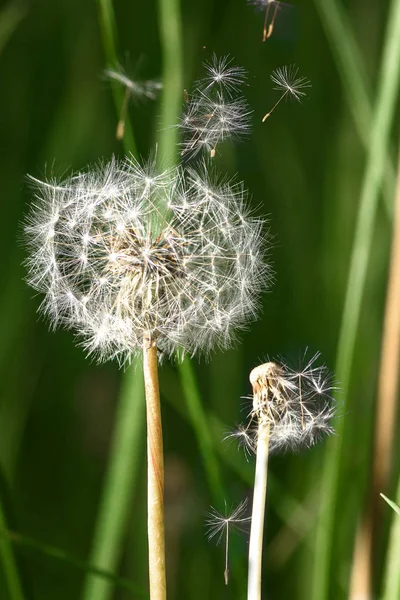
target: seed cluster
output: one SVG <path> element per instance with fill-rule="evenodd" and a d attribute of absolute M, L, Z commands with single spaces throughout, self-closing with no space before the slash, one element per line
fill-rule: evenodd
<path fill-rule="evenodd" d="M 204 164 L 198 170 L 177 168 L 159 172 L 153 163 L 143 167 L 131 157 L 121 162 L 114 160 L 91 171 L 73 176 L 60 184 L 53 182 L 37 182 L 36 202 L 28 219 L 26 230 L 30 252 L 28 263 L 30 285 L 46 295 L 41 307 L 55 325 L 61 324 L 76 329 L 88 351 L 103 359 L 116 357 L 123 361 L 142 346 L 144 336 L 150 337 L 165 355 L 172 355 L 178 347 L 191 354 L 199 350 L 208 351 L 215 345 L 228 346 L 235 330 L 244 326 L 256 313 L 260 291 L 265 288 L 269 278 L 269 270 L 264 261 L 261 221 L 252 217 L 246 207 L 246 192 L 241 184 L 228 181 L 215 182 Z"/>

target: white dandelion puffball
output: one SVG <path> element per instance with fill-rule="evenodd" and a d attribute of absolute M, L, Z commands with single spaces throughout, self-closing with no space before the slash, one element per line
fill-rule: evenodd
<path fill-rule="evenodd" d="M 27 261 L 29 285 L 46 295 L 40 307 L 53 324 L 74 328 L 78 333 L 87 351 L 101 360 L 116 358 L 123 362 L 143 347 L 143 337 L 150 338 L 166 356 L 180 349 L 191 354 L 197 351 L 207 352 L 215 346 L 228 347 L 236 330 L 244 327 L 257 311 L 259 294 L 267 285 L 270 273 L 265 261 L 265 243 L 262 236 L 263 222 L 251 216 L 246 205 L 246 193 L 242 184 L 225 181 L 214 183 L 204 164 L 196 171 L 179 167 L 160 172 L 150 163 L 144 167 L 131 157 L 120 162 L 116 159 L 93 170 L 77 174 L 60 183 L 35 181 L 36 198 L 25 227 L 30 255 Z"/>

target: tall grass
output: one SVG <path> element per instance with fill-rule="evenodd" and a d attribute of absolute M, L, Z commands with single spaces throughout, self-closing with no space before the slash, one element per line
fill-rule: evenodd
<path fill-rule="evenodd" d="M 360 313 L 372 243 L 380 189 L 385 164 L 387 160 L 391 128 L 393 122 L 400 81 L 400 3 L 394 0 L 388 16 L 388 21 L 377 92 L 376 106 L 373 116 L 370 139 L 364 176 L 360 196 L 359 209 L 356 224 L 344 305 L 340 328 L 336 362 L 336 374 L 340 382 L 343 396 L 343 413 L 348 409 L 350 385 Z M 331 556 L 335 541 L 335 531 L 338 516 L 336 512 L 343 460 L 344 441 L 348 433 L 345 418 L 340 418 L 337 424 L 338 437 L 329 445 L 325 460 L 325 472 L 321 498 L 321 514 L 315 556 L 313 598 L 321 600 L 329 597 L 330 579 L 332 568 Z"/>

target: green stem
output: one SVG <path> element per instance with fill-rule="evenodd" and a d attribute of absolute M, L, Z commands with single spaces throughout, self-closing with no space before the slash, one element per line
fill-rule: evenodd
<path fill-rule="evenodd" d="M 176 161 L 177 151 L 177 140 L 178 132 L 176 126 L 177 120 L 183 100 L 183 50 L 179 0 L 159 0 L 159 15 L 160 37 L 163 60 L 163 80 L 164 84 L 162 97 L 161 116 L 162 129 L 159 134 L 159 153 L 162 160 L 166 160 L 168 164 Z"/>
<path fill-rule="evenodd" d="M 354 355 L 362 298 L 365 286 L 368 263 L 371 249 L 381 181 L 387 157 L 387 151 L 391 126 L 394 117 L 400 77 L 400 2 L 393 0 L 388 20 L 388 26 L 380 76 L 376 108 L 373 118 L 370 142 L 358 213 L 344 306 L 337 350 L 336 375 L 341 384 L 343 398 L 341 412 L 346 415 L 348 402 L 350 379 Z M 341 475 L 341 467 L 343 463 L 346 416 L 337 421 L 337 437 L 331 438 L 326 459 L 322 493 L 320 503 L 321 509 L 315 554 L 313 600 L 325 600 L 329 596 L 331 567 L 331 556 L 336 528 L 335 516 L 338 500 Z"/>
<path fill-rule="evenodd" d="M 347 16 L 341 3 L 336 0 L 313 0 L 318 11 L 341 77 L 349 108 L 352 114 L 358 134 L 367 151 L 369 150 L 371 142 L 371 129 L 373 110 L 371 95 L 367 81 L 364 63 L 354 36 Z M 388 214 L 392 215 L 392 203 L 396 177 L 393 162 L 388 158 L 386 162 L 384 185 L 385 183 L 385 203 Z"/>
<path fill-rule="evenodd" d="M 214 446 L 212 434 L 208 420 L 201 401 L 200 393 L 198 388 L 193 366 L 189 359 L 185 358 L 182 364 L 179 365 L 180 378 L 184 396 L 185 398 L 191 424 L 194 429 L 202 456 L 206 473 L 208 480 L 210 489 L 216 502 L 221 502 L 224 497 L 219 465 Z"/>
<path fill-rule="evenodd" d="M 138 358 L 136 363 L 131 365 L 124 375 L 121 393 L 119 398 L 111 448 L 108 469 L 106 474 L 89 563 L 98 568 L 112 572 L 116 570 L 121 552 L 121 545 L 125 537 L 127 525 L 130 515 L 130 510 L 133 492 L 141 460 L 141 451 L 144 434 L 145 413 L 143 383 L 141 373 L 141 362 Z M 86 581 L 83 596 L 83 600 L 105 600 L 111 597 L 113 589 L 111 584 L 90 574 Z"/>
<path fill-rule="evenodd" d="M 10 540 L 4 536 L 0 536 L 0 555 L 1 569 L 5 582 L 5 587 L 9 600 L 23 600 L 24 596 L 15 560 L 13 549 Z M 7 528 L 6 519 L 0 496 L 0 531 L 1 531 Z"/>
<path fill-rule="evenodd" d="M 119 65 L 116 41 L 117 37 L 114 12 L 112 0 L 98 0 L 99 16 L 100 27 L 107 66 L 111 68 L 115 68 Z M 137 154 L 136 147 L 131 125 L 129 119 L 127 119 L 125 125 L 124 138 L 123 138 L 125 150 L 135 155 Z M 110 82 L 112 88 L 113 96 L 118 115 L 120 114 L 124 101 L 125 90 L 115 81 Z"/>
<path fill-rule="evenodd" d="M 65 564 L 68 564 L 77 569 L 94 574 L 98 577 L 109 580 L 114 586 L 123 588 L 143 598 L 148 598 L 148 594 L 144 589 L 137 586 L 127 579 L 118 577 L 107 571 L 94 567 L 88 563 L 68 553 L 61 549 L 13 531 L 0 529 L 0 540 L 6 538 L 12 543 L 19 546 L 33 550 L 42 554 L 52 559 L 58 560 Z"/>

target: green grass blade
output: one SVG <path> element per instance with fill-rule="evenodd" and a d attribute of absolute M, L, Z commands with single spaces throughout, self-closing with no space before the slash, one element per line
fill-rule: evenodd
<path fill-rule="evenodd" d="M 162 97 L 161 114 L 161 130 L 158 137 L 159 143 L 159 153 L 161 160 L 165 160 L 169 164 L 175 162 L 177 151 L 177 141 L 178 131 L 176 127 L 177 120 L 183 100 L 183 48 L 179 0 L 159 0 L 159 15 L 160 33 L 163 61 L 163 80 L 164 84 Z"/>
<path fill-rule="evenodd" d="M 107 571 L 93 566 L 85 561 L 79 559 L 60 549 L 32 538 L 13 531 L 5 530 L 0 529 L 0 541 L 6 539 L 13 543 L 22 547 L 28 548 L 41 553 L 51 558 L 68 564 L 78 569 L 91 573 L 97 577 L 107 580 L 117 587 L 123 588 L 142 598 L 148 598 L 148 593 L 143 589 L 135 585 L 128 579 L 118 577 Z"/>
<path fill-rule="evenodd" d="M 215 502 L 222 502 L 224 496 L 220 472 L 219 464 L 214 447 L 214 443 L 206 413 L 203 408 L 194 370 L 191 361 L 186 357 L 179 369 L 182 388 L 191 424 L 195 432 L 202 457 L 211 492 Z"/>
<path fill-rule="evenodd" d="M 343 399 L 342 411 L 345 415 L 348 403 L 349 388 L 361 305 L 365 284 L 379 196 L 379 191 L 385 165 L 391 125 L 394 117 L 400 78 L 400 2 L 393 0 L 389 16 L 378 90 L 377 102 L 372 124 L 371 139 L 361 193 L 344 306 L 339 337 L 336 365 L 336 375 L 341 384 Z M 332 548 L 334 544 L 335 526 L 335 513 L 337 505 L 340 481 L 340 469 L 343 459 L 346 418 L 344 417 L 336 423 L 338 436 L 330 439 L 326 460 L 323 486 L 320 504 L 321 509 L 315 554 L 313 596 L 313 600 L 326 600 L 329 594 Z"/>
<path fill-rule="evenodd" d="M 112 572 L 116 570 L 121 552 L 121 543 L 125 536 L 126 528 L 129 517 L 131 501 L 139 467 L 140 458 L 143 454 L 140 449 L 144 451 L 144 424 L 145 414 L 143 380 L 140 360 L 139 359 L 126 370 L 123 380 L 122 389 L 118 403 L 109 464 L 103 489 L 101 503 L 99 508 L 93 544 L 89 562 L 96 567 Z M 84 600 L 105 600 L 111 596 L 112 590 L 111 584 L 90 575 L 87 579 L 83 595 Z"/>
<path fill-rule="evenodd" d="M 371 92 L 368 85 L 364 62 L 357 44 L 347 15 L 342 5 L 336 0 L 313 0 L 319 14 L 341 77 L 349 108 L 353 117 L 358 134 L 368 152 L 371 141 L 371 127 L 373 110 Z M 392 213 L 392 201 L 395 184 L 395 168 L 389 157 L 386 162 L 384 183 L 385 187 L 385 203 L 390 216 Z"/>
<path fill-rule="evenodd" d="M 388 552 L 386 560 L 386 569 L 384 575 L 384 589 L 382 597 L 382 600 L 394 600 L 400 597 L 400 516 L 400 507 L 382 494 L 381 495 L 394 510 L 398 514 L 393 514 L 390 535 Z M 396 499 L 398 504 L 400 504 L 400 480 L 399 482 Z"/>
<path fill-rule="evenodd" d="M 399 516 L 400 516 L 400 506 L 398 505 L 387 497 L 382 493 L 380 495 Z"/>
<path fill-rule="evenodd" d="M 0 553 L 1 569 L 5 582 L 5 589 L 8 594 L 9 600 L 23 600 L 24 596 L 21 582 L 20 581 L 11 542 L 7 537 L 0 536 Z M 6 520 L 0 496 L 0 530 L 3 530 L 7 528 Z"/>
<path fill-rule="evenodd" d="M 112 68 L 117 68 L 119 63 L 116 40 L 117 40 L 115 19 L 112 0 L 98 0 L 99 16 L 100 27 L 102 36 L 103 44 L 107 65 Z M 129 119 L 126 119 L 125 126 L 124 141 L 124 147 L 126 151 L 136 155 L 136 145 Z M 124 99 L 124 90 L 118 82 L 110 81 L 117 112 L 119 115 Z"/>

